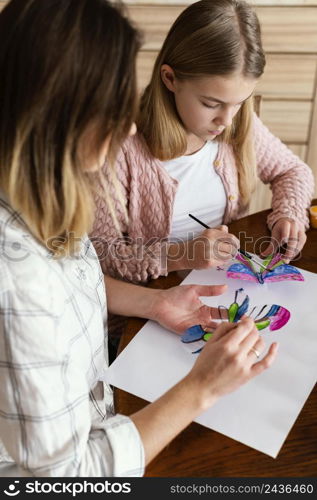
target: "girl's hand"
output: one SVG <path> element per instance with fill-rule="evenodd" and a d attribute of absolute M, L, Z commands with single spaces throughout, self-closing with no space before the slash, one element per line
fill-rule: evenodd
<path fill-rule="evenodd" d="M 187 377 L 188 383 L 192 384 L 200 390 L 202 396 L 201 405 L 202 409 L 206 409 L 210 406 L 221 396 L 233 391 L 257 375 L 261 373 L 271 365 L 276 357 L 277 349 L 277 343 L 271 344 L 268 352 L 259 362 L 256 354 L 252 349 L 256 350 L 260 355 L 263 353 L 265 346 L 263 339 L 259 334 L 253 321 L 249 318 L 244 318 L 237 324 L 225 322 L 218 327 L 211 338 L 206 344 L 201 353 L 198 357 L 191 371 Z"/>
<path fill-rule="evenodd" d="M 152 304 L 151 313 L 148 317 L 156 321 L 169 330 L 182 334 L 188 327 L 198 324 L 202 324 L 207 327 L 215 328 L 218 324 L 217 320 L 220 318 L 218 308 L 208 306 L 203 304 L 200 299 L 201 296 L 214 296 L 223 294 L 226 291 L 227 285 L 182 285 L 165 290 L 155 290 L 155 295 Z"/>
<path fill-rule="evenodd" d="M 224 225 L 217 228 L 207 229 L 194 239 L 178 243 L 170 244 L 168 252 L 168 271 L 187 269 L 207 269 L 217 265 L 221 265 L 231 259 L 235 256 L 239 247 L 239 240 L 233 235 L 228 232 L 228 227 Z"/>
<path fill-rule="evenodd" d="M 303 225 L 285 217 L 278 220 L 273 226 L 271 234 L 271 241 L 266 249 L 262 253 L 263 257 L 276 253 L 283 244 L 286 248 L 283 260 L 287 263 L 298 255 L 302 249 L 307 239 Z"/>

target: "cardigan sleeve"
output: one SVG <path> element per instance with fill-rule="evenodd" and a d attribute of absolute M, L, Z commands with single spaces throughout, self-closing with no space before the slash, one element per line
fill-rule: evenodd
<path fill-rule="evenodd" d="M 254 117 L 254 126 L 255 148 L 258 172 L 259 177 L 265 184 L 270 183 L 272 191 L 272 211 L 269 215 L 267 221 L 270 230 L 280 218 L 287 217 L 303 225 L 306 229 L 309 227 L 308 208 L 310 205 L 314 190 L 314 178 L 311 169 L 276 137 L 267 128 L 255 114 Z"/>
<path fill-rule="evenodd" d="M 89 236 L 96 250 L 104 274 L 134 282 L 145 282 L 150 279 L 154 279 L 162 275 L 167 275 L 167 239 L 155 237 L 149 239 L 144 237 L 141 228 L 133 238 L 131 232 L 131 223 L 136 227 L 140 226 L 137 220 L 139 210 L 137 205 L 142 202 L 142 196 L 131 196 L 131 184 L 134 184 L 134 191 L 139 191 L 137 184 L 138 180 L 133 168 L 139 168 L 133 156 L 124 148 L 121 149 L 116 162 L 116 173 L 122 192 L 129 221 L 126 220 L 124 209 L 118 198 L 110 176 L 107 163 L 103 168 L 103 174 L 110 189 L 110 195 L 120 230 L 116 227 L 105 197 L 100 195 L 95 195 L 95 204 L 96 208 L 93 229 Z"/>

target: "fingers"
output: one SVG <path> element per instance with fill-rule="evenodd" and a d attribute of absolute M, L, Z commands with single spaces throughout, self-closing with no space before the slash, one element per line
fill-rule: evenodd
<path fill-rule="evenodd" d="M 261 352 L 264 347 L 264 343 L 263 341 L 260 337 L 259 333 L 254 323 L 253 322 L 252 328 L 246 336 L 242 339 L 240 343 L 240 347 L 241 351 L 245 352 L 247 356 L 250 354 L 250 350 L 255 347 L 256 344 L 261 344 Z"/>
<path fill-rule="evenodd" d="M 272 343 L 267 354 L 265 355 L 261 361 L 255 362 L 251 368 L 251 375 L 252 377 L 258 375 L 271 366 L 275 359 L 277 354 L 278 348 L 278 344 L 276 343 Z"/>
<path fill-rule="evenodd" d="M 204 297 L 212 296 L 216 296 L 221 295 L 226 292 L 227 288 L 227 285 L 223 284 L 224 285 L 190 285 L 199 297 L 201 297 L 206 296 Z"/>
<path fill-rule="evenodd" d="M 304 230 L 300 230 L 298 236 L 298 251 L 300 252 L 303 248 L 307 240 L 307 236 Z"/>
<path fill-rule="evenodd" d="M 223 311 L 217 307 L 210 307 L 206 305 L 203 305 L 201 309 L 203 308 L 207 309 L 206 310 L 207 321 L 211 320 L 215 321 L 213 320 L 227 320 L 228 315 L 225 318 L 225 314 L 221 312 Z"/>
<path fill-rule="evenodd" d="M 274 239 L 275 240 L 271 240 L 271 241 L 265 250 L 261 252 L 261 256 L 263 257 L 267 257 L 267 256 L 275 254 L 277 251 L 279 246 L 277 241 Z"/>
<path fill-rule="evenodd" d="M 218 327 L 219 323 L 220 316 L 219 313 L 218 308 L 216 308 L 210 307 L 206 305 L 202 305 L 199 310 L 195 320 L 193 324 L 199 324 L 202 326 L 214 329 Z"/>
<path fill-rule="evenodd" d="M 289 234 L 290 228 L 290 223 L 286 220 L 282 219 L 276 223 L 272 229 L 271 240 L 268 246 L 262 254 L 263 257 L 277 253 L 279 249 L 282 245 L 288 241 Z"/>
<path fill-rule="evenodd" d="M 303 247 L 306 241 L 306 236 L 304 228 L 293 220 L 286 218 L 282 218 L 276 222 L 272 230 L 272 238 L 270 243 L 266 249 L 262 253 L 263 257 L 276 253 L 280 247 L 284 246 L 285 252 L 282 259 L 287 263 L 296 257 Z"/>
<path fill-rule="evenodd" d="M 217 310 L 218 308 L 219 318 L 223 321 L 228 321 L 229 319 L 229 314 L 228 309 L 223 306 L 218 306 Z"/>
<path fill-rule="evenodd" d="M 293 238 L 289 238 L 287 242 L 284 243 L 284 248 L 285 250 L 283 256 L 283 261 L 288 264 L 291 260 L 293 260 L 298 253 L 297 247 L 298 241 L 298 239 Z"/>
<path fill-rule="evenodd" d="M 251 332 L 254 332 L 254 322 L 251 318 L 247 317 L 248 318 L 243 318 L 239 323 L 235 323 L 232 325 L 236 325 L 236 327 L 230 336 L 232 341 L 236 344 L 241 344 L 241 342 L 249 336 Z M 256 341 L 254 333 L 252 334 L 253 342 L 251 345 L 252 346 L 255 342 Z"/>
<path fill-rule="evenodd" d="M 223 260 L 224 258 L 228 258 L 228 256 L 234 256 L 236 253 L 240 245 L 239 239 L 232 234 L 228 233 L 228 229 L 227 226 L 219 226 L 225 229 L 217 229 L 217 228 L 205 230 L 202 234 L 202 237 L 206 237 L 212 245 L 211 251 L 215 259 L 219 260 Z"/>
<path fill-rule="evenodd" d="M 224 322 L 222 322 L 216 329 L 214 332 L 213 339 L 216 340 L 221 338 L 228 334 L 230 332 L 232 332 L 236 330 L 239 325 L 238 323 Z"/>
<path fill-rule="evenodd" d="M 216 321 L 212 319 L 211 319 L 203 324 L 201 324 L 201 328 L 207 333 L 213 333 L 215 329 L 219 326 L 219 322 Z"/>
<path fill-rule="evenodd" d="M 219 239 L 215 242 L 214 257 L 218 260 L 226 260 L 230 259 L 234 256 L 236 255 L 238 248 L 233 241 L 228 242 L 221 239 Z"/>
<path fill-rule="evenodd" d="M 307 238 L 305 233 L 306 232 L 295 229 L 297 230 L 292 230 L 288 239 L 286 243 L 286 250 L 283 259 L 287 264 L 290 260 L 292 260 L 296 257 L 303 247 L 305 243 Z"/>
<path fill-rule="evenodd" d="M 260 357 L 265 348 L 265 344 L 263 339 L 258 333 L 258 337 L 259 337 L 256 342 L 250 349 L 248 352 L 248 357 L 253 364 L 255 360 L 257 362 Z"/>
<path fill-rule="evenodd" d="M 221 225 L 215 228 L 216 229 L 217 229 L 223 232 L 228 233 L 228 226 L 224 225 Z"/>
<path fill-rule="evenodd" d="M 228 234 L 226 236 L 218 237 L 216 241 L 215 240 L 214 250 L 214 254 L 217 259 L 222 254 L 230 255 L 230 257 L 234 257 L 236 254 L 240 246 L 240 243 L 238 239 L 234 235 Z"/>
<path fill-rule="evenodd" d="M 219 325 L 214 333 L 214 339 L 219 339 L 230 333 L 227 340 L 235 345 L 239 345 L 242 340 L 248 336 L 253 329 L 254 325 L 254 321 L 247 317 L 238 322 L 239 323 L 234 323 L 227 321 L 224 322 Z M 255 340 L 252 342 L 255 343 Z"/>
<path fill-rule="evenodd" d="M 211 314 L 213 319 L 216 319 L 224 321 L 228 321 L 228 311 L 225 307 L 225 309 L 222 307 L 211 307 Z"/>
<path fill-rule="evenodd" d="M 288 221 L 284 221 L 286 222 L 279 225 L 280 232 L 279 237 L 279 243 L 284 246 L 285 250 L 284 257 L 283 255 L 283 260 L 287 263 L 298 253 L 296 248 L 298 241 L 298 230 L 296 224 Z"/>

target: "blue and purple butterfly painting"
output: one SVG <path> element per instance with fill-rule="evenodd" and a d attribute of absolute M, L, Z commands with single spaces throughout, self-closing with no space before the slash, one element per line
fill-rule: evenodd
<path fill-rule="evenodd" d="M 235 291 L 235 295 L 234 302 L 227 308 L 224 306 L 218 306 L 219 316 L 220 321 L 228 321 L 233 323 L 237 323 L 241 319 L 244 314 L 254 319 L 255 325 L 260 332 L 268 327 L 270 331 L 276 331 L 286 325 L 290 318 L 291 314 L 286 308 L 276 304 L 250 307 L 250 301 L 249 297 L 246 293 L 240 304 L 238 302 L 238 298 L 244 291 L 243 287 Z M 189 344 L 190 352 L 194 354 L 200 353 L 205 344 L 213 334 L 213 329 L 206 330 L 200 325 L 194 325 L 185 331 L 180 340 L 185 344 Z"/>
<path fill-rule="evenodd" d="M 257 272 L 251 260 L 238 252 L 236 258 L 239 262 L 231 265 L 227 270 L 227 277 L 229 278 L 245 280 L 262 284 L 266 282 L 293 281 L 293 280 L 300 281 L 304 281 L 304 277 L 297 268 L 284 262 L 281 254 L 272 255 L 265 259 L 262 264 L 263 266 Z"/>

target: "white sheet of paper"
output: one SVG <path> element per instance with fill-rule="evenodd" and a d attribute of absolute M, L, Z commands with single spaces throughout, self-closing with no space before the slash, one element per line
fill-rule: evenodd
<path fill-rule="evenodd" d="M 211 270 L 192 271 L 182 284 L 228 284 L 227 293 L 217 297 L 204 297 L 202 302 L 214 306 L 223 305 L 227 307 L 233 302 L 235 290 L 242 287 L 249 296 L 251 305 L 277 304 L 287 308 L 292 313 L 289 322 L 280 330 L 271 332 L 268 328 L 262 332 L 267 348 L 273 340 L 280 343 L 277 359 L 271 368 L 234 392 L 221 398 L 215 405 L 196 419 L 197 422 L 275 458 L 300 412 L 317 379 L 317 332 L 316 319 L 317 297 L 317 275 L 303 270 L 304 282 L 286 282 L 258 284 L 240 280 L 227 279 L 226 271 Z M 154 401 L 176 383 L 189 371 L 198 356 L 187 351 L 177 335 L 168 331 L 152 321 L 148 321 L 145 325 L 108 369 L 104 378 L 109 383 L 148 401 Z"/>

